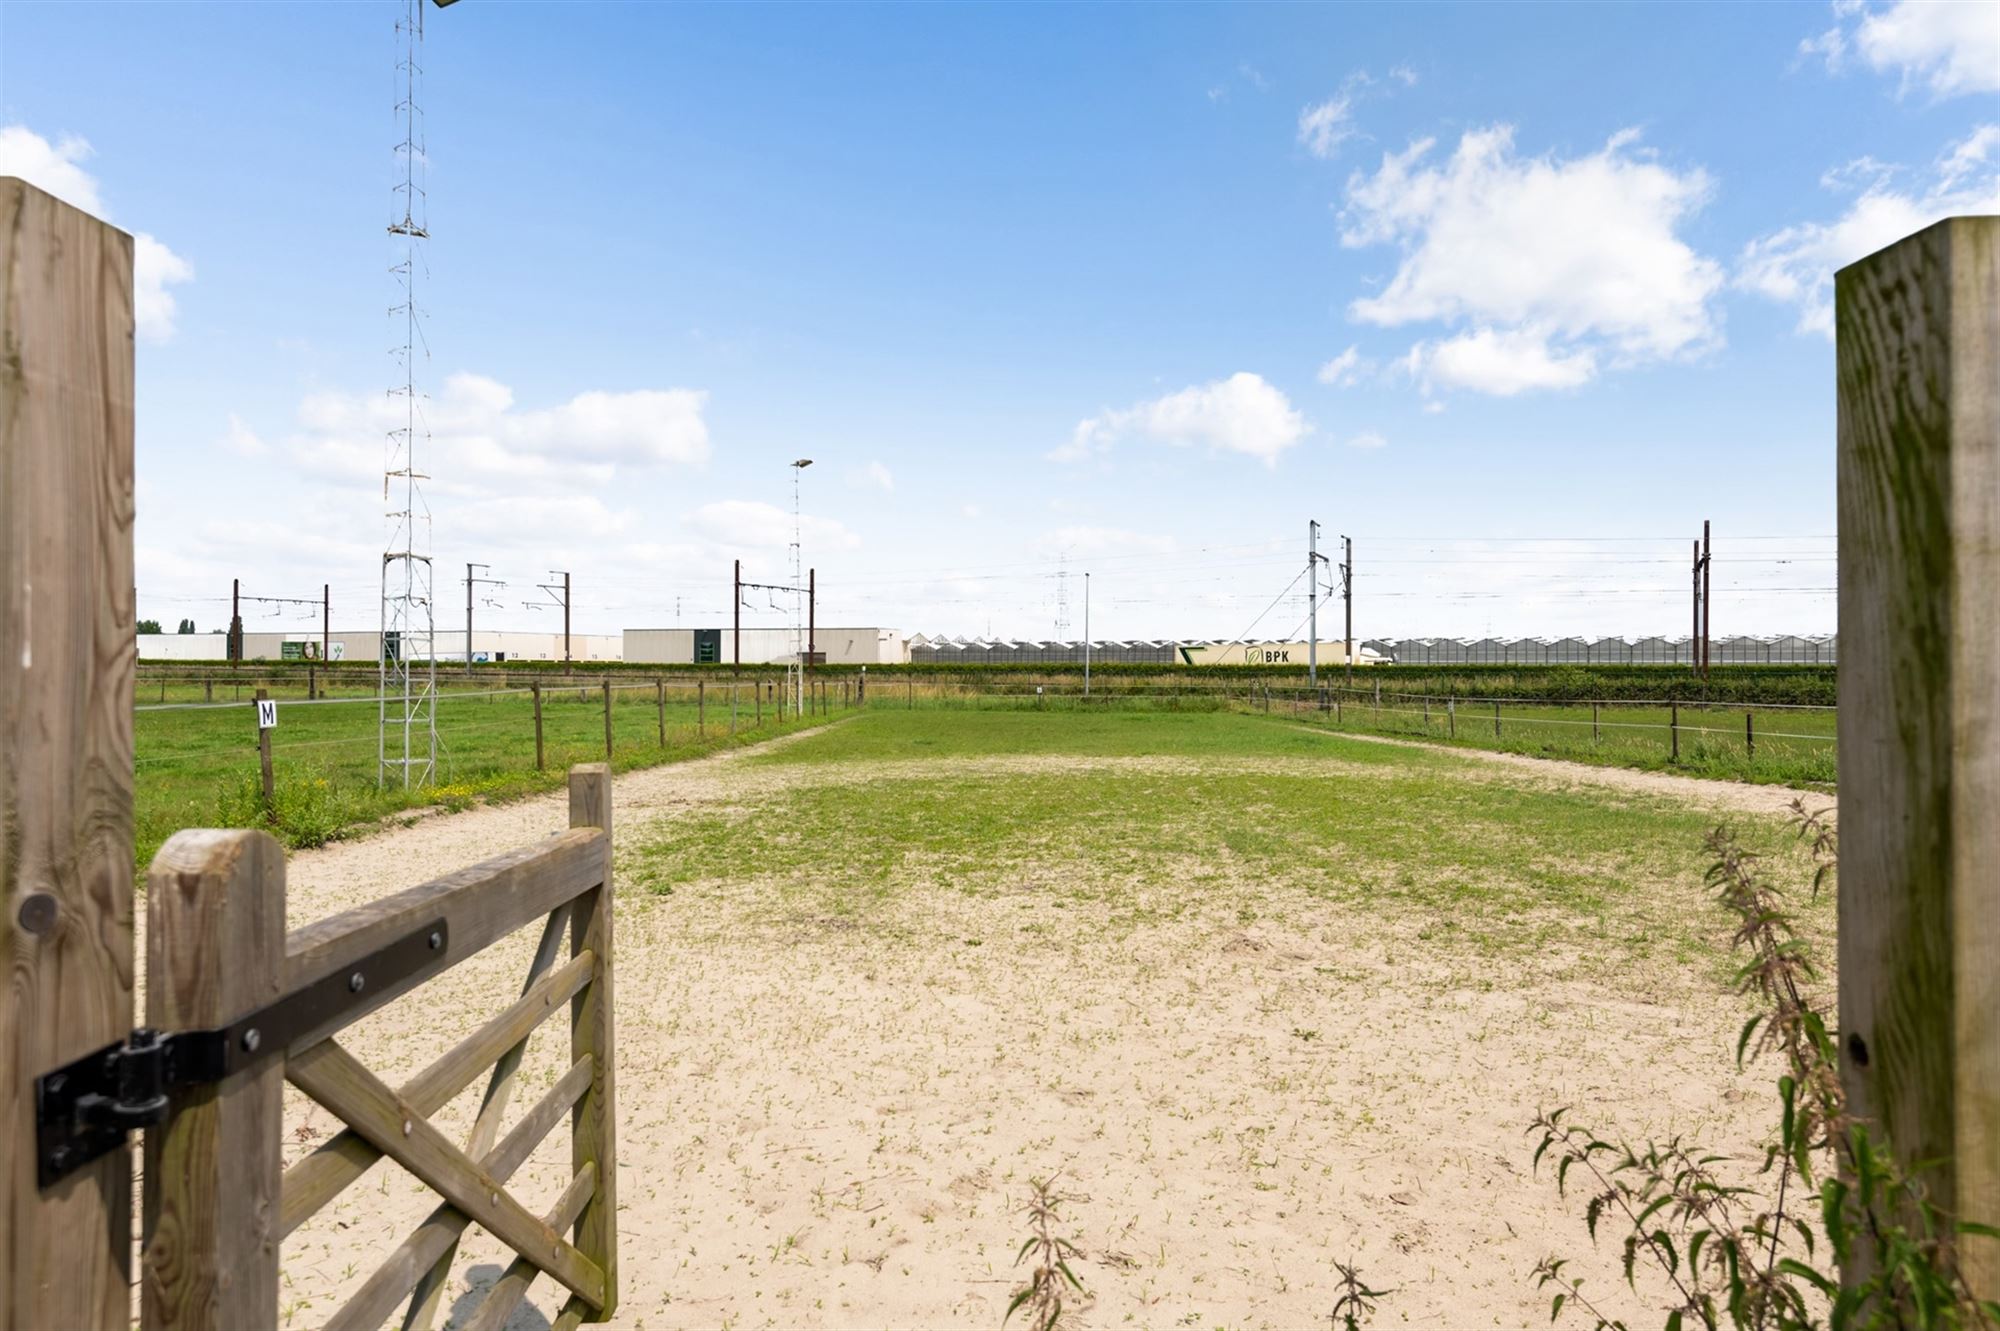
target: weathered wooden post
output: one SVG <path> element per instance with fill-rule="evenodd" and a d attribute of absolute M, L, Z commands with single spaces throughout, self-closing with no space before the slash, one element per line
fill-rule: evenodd
<path fill-rule="evenodd" d="M 1746 762 L 1754 762 L 1755 750 L 1753 712 L 1746 710 L 1745 716 Z"/>
<path fill-rule="evenodd" d="M 613 755 L 612 690 L 608 673 L 602 682 L 603 717 L 605 754 L 607 762 Z"/>
<path fill-rule="evenodd" d="M 656 711 L 659 747 L 666 747 L 665 715 L 664 704 L 665 683 L 663 679 L 656 681 Z"/>
<path fill-rule="evenodd" d="M 1677 700 L 1670 700 L 1670 743 L 1671 747 L 1670 756 L 1671 761 L 1677 763 L 1679 759 L 1679 738 L 1678 705 Z"/>
<path fill-rule="evenodd" d="M 284 1061 L 279 1055 L 177 1097 L 167 1123 L 146 1133 L 146 1177 L 141 1312 L 144 1331 L 215 1331 L 274 1326 L 278 1317 Z M 177 832 L 156 855 L 149 872 L 147 1024 L 162 1031 L 214 1029 L 275 1000 L 283 990 L 286 900 L 284 850 L 263 832 L 198 830 Z"/>
<path fill-rule="evenodd" d="M 542 690 L 541 680 L 537 678 L 531 684 L 533 704 L 535 739 L 536 767 L 539 772 L 545 768 Z"/>
<path fill-rule="evenodd" d="M 1838 969 L 1844 1081 L 1853 1112 L 1877 1124 L 1904 1163 L 1937 1162 L 1922 1175 L 1936 1203 L 1962 1220 L 2000 1224 L 2000 818 L 2000 518 L 2000 217 L 1961 217 L 1941 221 L 1840 271 L 1836 277 L 1840 671 L 1838 683 L 1840 818 Z M 2000 1243 L 1970 1235 L 1961 1240 L 1962 1268 L 1975 1294 L 2000 1298 Z M 1865 1246 L 1846 1278 L 1869 1268 Z"/>
<path fill-rule="evenodd" d="M 0 1330 L 124 1328 L 129 1324 L 132 1165 L 128 1148 L 118 1148 L 43 1190 L 38 1186 L 34 1078 L 127 1036 L 133 1024 L 133 709 L 136 651 L 133 542 L 133 238 L 17 179 L 0 177 L 0 591 L 0 950 L 9 974 L 0 995 Z"/>
<path fill-rule="evenodd" d="M 697 680 L 697 729 L 698 737 L 705 737 L 705 680 Z"/>
<path fill-rule="evenodd" d="M 609 1320 L 617 1305 L 617 1224 L 615 1120 L 615 1051 L 613 983 L 613 921 L 614 893 L 608 849 L 603 884 L 576 899 L 570 924 L 573 956 L 589 951 L 593 957 L 590 983 L 571 1002 L 571 1059 L 592 1058 L 591 1085 L 573 1111 L 571 1176 L 595 1165 L 596 1188 L 576 1223 L 574 1241 L 578 1249 L 605 1271 L 607 1299 L 596 1320 Z M 613 828 L 612 785 L 608 764 L 575 766 L 569 774 L 570 826 L 603 828 L 609 838 Z"/>

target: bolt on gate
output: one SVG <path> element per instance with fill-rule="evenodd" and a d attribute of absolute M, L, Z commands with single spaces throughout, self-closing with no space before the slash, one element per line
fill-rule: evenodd
<path fill-rule="evenodd" d="M 409 1299 L 408 1327 L 433 1322 L 460 1234 L 476 1223 L 518 1254 L 467 1324 L 497 1329 L 542 1274 L 568 1291 L 557 1325 L 605 1320 L 617 1306 L 617 1268 L 610 775 L 603 763 L 571 770 L 567 832 L 286 934 L 284 851 L 263 831 L 181 831 L 163 847 L 148 873 L 146 1026 L 133 1030 L 132 721 L 134 675 L 132 238 L 12 177 L 0 184 L 0 458 L 0 953 L 11 960 L 0 996 L 0 1331 L 128 1327 L 132 1321 L 132 1132 L 145 1133 L 138 1313 L 146 1329 L 276 1327 L 282 1239 L 387 1156 L 441 1199 L 326 1325 L 373 1328 Z M 401 1087 L 391 1088 L 340 1044 L 343 1028 L 540 918 L 544 927 L 520 996 Z M 503 1133 L 527 1037 L 565 1003 L 571 1016 L 568 1070 Z M 508 1189 L 509 1177 L 566 1115 L 572 1140 L 568 1182 L 551 1206 L 530 1207 Z M 289 1080 L 346 1126 L 289 1170 L 281 1169 L 282 1087 Z M 466 1143 L 452 1142 L 430 1118 L 489 1068 L 485 1095 Z"/>

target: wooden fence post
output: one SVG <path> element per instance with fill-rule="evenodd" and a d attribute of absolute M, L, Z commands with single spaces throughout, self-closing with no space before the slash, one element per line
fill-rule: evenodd
<path fill-rule="evenodd" d="M 536 769 L 540 771 L 545 769 L 542 687 L 541 681 L 537 678 L 531 684 L 532 691 L 535 737 Z"/>
<path fill-rule="evenodd" d="M 698 738 L 705 736 L 705 680 L 697 680 L 697 724 Z"/>
<path fill-rule="evenodd" d="M 1679 738 L 1678 705 L 1677 700 L 1670 700 L 1670 742 L 1671 746 L 1670 759 L 1677 764 L 1679 758 Z"/>
<path fill-rule="evenodd" d="M 612 690 L 608 673 L 602 683 L 604 731 L 605 753 L 607 762 L 613 755 Z"/>
<path fill-rule="evenodd" d="M 133 722 L 136 654 L 133 541 L 133 238 L 17 179 L 0 177 L 0 443 L 0 767 L 0 957 L 7 958 L 8 980 L 0 989 L 0 1297 L 0 1330 L 120 1329 L 129 1325 L 132 1166 L 128 1148 L 117 1149 L 42 1192 L 36 1167 L 33 1078 L 126 1036 L 133 1024 Z"/>
<path fill-rule="evenodd" d="M 1493 704 L 1494 712 L 1494 732 L 1496 739 L 1500 737 L 1502 732 L 1501 703 L 1496 699 Z"/>
<path fill-rule="evenodd" d="M 148 1331 L 219 1331 L 276 1325 L 279 1295 L 279 1233 L 284 1061 L 280 1052 L 222 1081 L 177 1096 L 169 1122 L 147 1133 L 141 1325 Z M 280 996 L 283 985 L 286 889 L 283 847 L 264 832 L 199 830 L 179 832 L 164 845 L 149 870 L 147 1025 L 167 1031 L 218 1027 Z"/>
<path fill-rule="evenodd" d="M 270 729 L 262 726 L 261 715 L 257 719 L 261 778 L 261 788 L 266 818 L 274 814 L 274 781 L 272 761 Z M 260 687 L 255 692 L 255 700 L 260 703 L 268 699 L 268 690 Z"/>
<path fill-rule="evenodd" d="M 1455 697 L 1447 698 L 1448 737 L 1455 740 Z"/>
<path fill-rule="evenodd" d="M 1755 749 L 1753 713 L 1746 709 L 1745 718 L 1746 761 L 1754 762 Z"/>
<path fill-rule="evenodd" d="M 569 774 L 570 826 L 603 828 L 607 835 L 604 882 L 576 899 L 571 918 L 572 956 L 588 950 L 594 955 L 589 985 L 572 1000 L 571 1060 L 592 1057 L 591 1086 L 573 1110 L 571 1176 L 594 1164 L 596 1189 L 576 1223 L 573 1240 L 580 1251 L 603 1269 L 606 1280 L 606 1303 L 593 1320 L 609 1320 L 617 1305 L 617 1173 L 615 1135 L 615 1041 L 613 987 L 613 929 L 614 895 L 608 842 L 613 829 L 612 786 L 608 764 L 591 764 L 574 767 Z"/>
<path fill-rule="evenodd" d="M 656 681 L 656 710 L 659 744 L 663 749 L 666 745 L 664 698 L 665 683 L 663 679 Z"/>
<path fill-rule="evenodd" d="M 729 687 L 730 713 L 730 736 L 733 738 L 737 731 L 738 697 L 736 684 L 732 683 Z"/>
<path fill-rule="evenodd" d="M 2000 217 L 1960 217 L 1943 220 L 1840 271 L 1836 276 L 1840 823 L 1838 974 L 1844 1081 L 1853 1113 L 1880 1126 L 1903 1163 L 1936 1162 L 1920 1176 L 1944 1212 L 1969 1221 L 2000 1225 L 2000 863 L 2000 604 L 1993 591 L 2000 582 Z M 2000 1299 L 2000 1242 L 1968 1235 L 1959 1240 L 1963 1272 L 1976 1295 Z M 1845 1277 L 1850 1282 L 1871 1268 L 1864 1235 Z"/>
<path fill-rule="evenodd" d="M 1600 705 L 1599 700 L 1593 700 L 1591 704 L 1592 708 L 1592 718 L 1593 740 L 1594 744 L 1601 742 Z"/>

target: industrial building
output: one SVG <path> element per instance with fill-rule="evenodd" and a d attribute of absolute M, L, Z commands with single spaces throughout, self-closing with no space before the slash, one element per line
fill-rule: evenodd
<path fill-rule="evenodd" d="M 806 634 L 787 628 L 670 628 L 625 630 L 622 637 L 622 659 L 628 662 L 668 664 L 769 664 L 796 660 Z M 826 665 L 902 664 L 910 659 L 908 644 L 901 633 L 888 629 L 869 627 L 815 627 L 811 637 L 815 660 Z"/>
<path fill-rule="evenodd" d="M 565 659 L 565 637 L 561 632 L 476 631 L 472 638 L 474 662 L 542 661 L 559 663 Z M 141 661 L 216 661 L 228 659 L 227 634 L 220 631 L 202 634 L 139 634 L 137 655 Z M 242 660 L 251 661 L 320 658 L 323 637 L 317 632 L 295 630 L 286 632 L 243 632 Z M 326 658 L 337 661 L 376 661 L 382 634 L 372 631 L 332 631 L 326 638 Z M 578 662 L 621 660 L 622 638 L 611 634 L 574 634 L 569 636 L 569 659 Z M 440 631 L 433 638 L 437 661 L 464 663 L 466 635 L 462 628 L 454 632 Z"/>
<path fill-rule="evenodd" d="M 1474 663 L 1537 665 L 1565 663 L 1588 664 L 1692 664 L 1692 639 L 1683 636 L 1674 638 L 1481 638 L 1429 638 L 1367 641 L 1366 646 L 1399 664 L 1432 665 Z M 1713 665 L 1758 664 L 1834 664 L 1837 658 L 1837 635 L 1790 635 L 1713 637 L 1708 658 Z"/>

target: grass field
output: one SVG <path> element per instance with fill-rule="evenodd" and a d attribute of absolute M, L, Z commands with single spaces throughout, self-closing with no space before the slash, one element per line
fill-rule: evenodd
<path fill-rule="evenodd" d="M 280 723 L 273 733 L 274 801 L 267 811 L 262 798 L 253 686 L 242 701 L 200 702 L 201 697 L 229 695 L 196 683 L 171 686 L 163 707 L 156 689 L 145 689 L 135 718 L 137 863 L 143 867 L 172 832 L 191 826 L 267 826 L 293 847 L 317 845 L 384 816 L 427 807 L 462 808 L 472 803 L 558 788 L 569 764 L 605 759 L 604 697 L 599 680 L 567 688 L 547 687 L 542 694 L 544 768 L 536 769 L 534 699 L 528 691 L 444 690 L 436 706 L 440 757 L 436 783 L 421 789 L 377 788 L 377 706 L 355 683 L 328 699 L 306 702 L 303 685 L 276 693 Z M 692 686 L 657 693 L 654 684 L 613 682 L 612 702 L 613 766 L 623 769 L 682 759 L 801 727 L 789 713 L 781 722 L 777 697 L 767 684 L 761 701 L 747 683 L 735 692 L 734 719 L 728 686 L 704 690 L 699 701 Z"/>
<path fill-rule="evenodd" d="M 267 826 L 293 847 L 318 845 L 383 817 L 426 807 L 452 808 L 554 788 L 567 764 L 604 757 L 602 678 L 582 678 L 566 688 L 549 681 L 543 693 L 544 767 L 535 768 L 533 701 L 526 689 L 459 688 L 446 678 L 437 709 L 441 757 L 436 782 L 423 790 L 378 789 L 372 676 L 350 671 L 319 679 L 317 700 L 307 701 L 305 680 L 295 672 L 230 680 L 152 679 L 142 682 L 136 720 L 138 864 L 143 866 L 167 835 L 186 826 Z M 1615 703 L 1590 703 L 1504 703 L 1496 736 L 1492 701 L 1446 703 L 1388 696 L 1378 708 L 1368 693 L 1310 693 L 1237 683 L 1221 693 L 1189 688 L 1185 682 L 1125 680 L 1086 701 L 1073 686 L 1008 685 L 1005 693 L 954 681 L 878 680 L 869 705 L 877 711 L 950 716 L 966 710 L 1043 712 L 1072 729 L 1069 743 L 1090 744 L 1104 716 L 1234 709 L 1313 725 L 1603 764 L 1831 790 L 1835 772 L 1832 710 L 1767 708 L 1754 712 L 1755 752 L 1745 742 L 1743 709 L 1681 705 L 1679 758 L 1673 756 L 1670 713 L 1664 708 Z M 612 674 L 613 763 L 622 768 L 679 760 L 797 727 L 796 718 L 779 721 L 778 685 L 771 680 L 736 685 L 733 733 L 728 682 L 705 685 L 655 683 Z M 275 795 L 268 809 L 261 795 L 253 700 L 262 683 L 280 700 L 280 723 L 273 735 Z M 838 712 L 847 696 L 843 679 L 829 679 L 826 706 Z"/>
<path fill-rule="evenodd" d="M 1651 1286 L 1625 1291 L 1615 1245 L 1593 1252 L 1577 1211 L 1530 1167 L 1529 1119 L 1561 1103 L 1612 1135 L 1686 1132 L 1753 1171 L 1775 1118 L 1774 1069 L 1733 1064 L 1743 1007 L 1728 991 L 1730 922 L 1703 886 L 1705 833 L 1728 821 L 1786 883 L 1810 872 L 1770 790 L 1626 773 L 1534 772 L 1472 755 L 1368 742 L 1239 711 L 874 709 L 768 747 L 621 776 L 617 789 L 622 1327 L 1001 1326 L 1030 1180 L 1057 1174 L 1084 1288 L 1079 1325 L 1277 1328 L 1326 1325 L 1341 1261 L 1393 1294 L 1371 1326 L 1526 1326 L 1548 1320 L 1529 1270 L 1553 1251 L 1633 1325 Z M 560 826 L 560 804 L 530 799 L 294 857 L 294 918 L 322 914 Z M 320 1321 L 392 1229 L 430 1202 L 392 1177 L 355 1190 L 286 1246 L 297 1324 Z M 356 1050 L 398 1073 L 481 1018 L 524 959 L 505 953 L 440 983 L 422 1006 L 356 1033 Z M 1830 952 L 1832 902 L 1795 898 L 1804 935 Z M 567 1066 L 560 1030 L 530 1052 L 529 1085 Z M 503 1258 L 469 1242 L 456 1276 L 490 1284 Z M 553 1195 L 566 1181 L 567 1154 L 530 1172 L 527 1196 Z M 306 1150 L 318 1121 L 306 1113 L 286 1139 Z"/>

